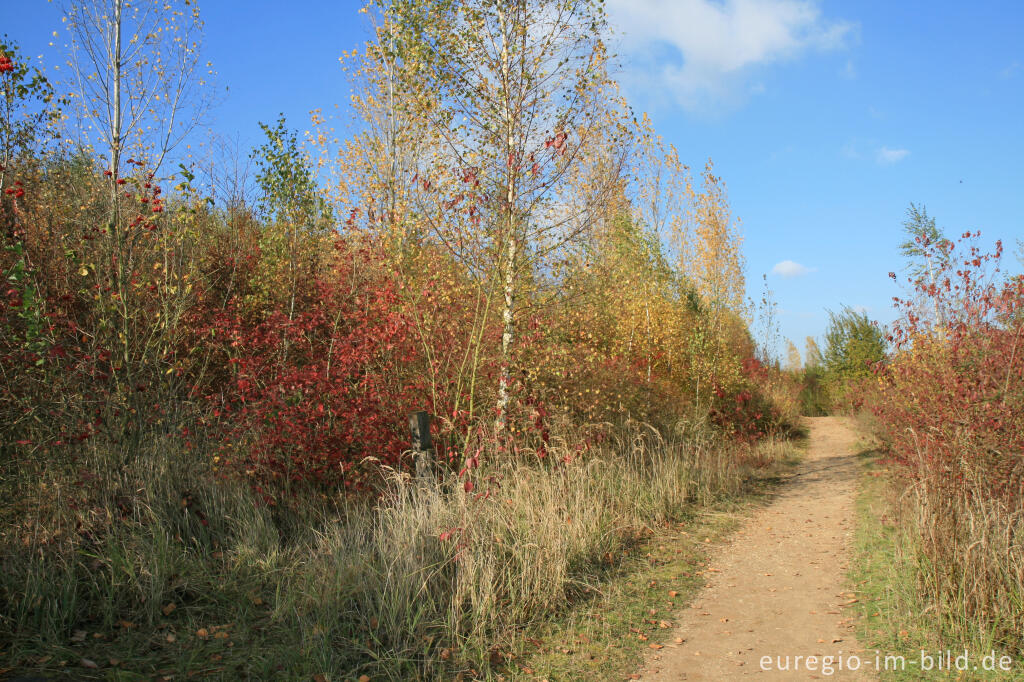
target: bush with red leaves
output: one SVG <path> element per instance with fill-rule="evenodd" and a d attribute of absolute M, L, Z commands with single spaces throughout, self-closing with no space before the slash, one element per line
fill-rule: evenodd
<path fill-rule="evenodd" d="M 213 366 L 224 368 L 217 381 L 197 388 L 211 405 L 210 431 L 219 444 L 216 450 L 217 466 L 249 476 L 255 489 L 271 502 L 296 483 L 361 490 L 369 486 L 379 464 L 396 465 L 409 440 L 400 427 L 406 414 L 422 402 L 424 391 L 401 370 L 416 359 L 416 351 L 410 337 L 410 321 L 400 313 L 396 281 L 384 275 L 376 256 L 368 249 L 354 248 L 340 242 L 328 272 L 305 287 L 301 302 L 291 313 L 283 306 L 252 312 L 239 297 L 220 307 L 212 295 L 199 304 L 192 321 L 196 343 L 213 352 Z"/>
<path fill-rule="evenodd" d="M 949 240 L 924 246 L 933 253 L 933 262 L 945 264 L 937 276 L 911 281 L 918 296 L 913 300 L 896 300 L 902 313 L 891 338 L 898 351 L 878 377 L 878 398 L 872 409 L 883 424 L 892 454 L 908 466 L 911 475 L 965 490 L 987 497 L 1019 500 L 1024 491 L 1024 277 L 1000 278 L 998 264 L 1002 246 L 998 241 L 994 253 L 983 253 L 975 243 L 979 234 L 966 233 L 955 243 Z"/>

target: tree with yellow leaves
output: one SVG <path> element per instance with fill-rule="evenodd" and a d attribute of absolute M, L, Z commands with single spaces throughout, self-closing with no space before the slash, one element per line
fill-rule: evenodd
<path fill-rule="evenodd" d="M 822 360 L 822 355 L 816 340 L 811 336 L 807 336 L 805 340 L 805 368 L 812 369 L 820 367 Z"/>
<path fill-rule="evenodd" d="M 785 369 L 792 372 L 799 372 L 804 366 L 799 350 L 791 340 L 787 338 L 786 340 L 786 358 Z"/>
<path fill-rule="evenodd" d="M 729 310 L 741 314 L 744 309 L 745 283 L 745 260 L 742 253 L 743 240 L 739 222 L 732 219 L 724 181 L 714 174 L 713 162 L 709 159 L 702 173 L 702 190 L 695 194 L 691 213 L 692 243 L 684 269 L 690 275 L 698 292 L 712 311 Z"/>
<path fill-rule="evenodd" d="M 607 119 L 605 114 L 606 55 L 601 36 L 605 20 L 601 3 L 595 0 L 567 3 L 554 0 L 381 2 L 382 9 L 395 17 L 403 44 L 427 66 L 419 75 L 422 87 L 438 94 L 425 114 L 441 143 L 428 163 L 422 163 L 414 178 L 427 193 L 434 187 L 434 206 L 443 210 L 423 213 L 441 217 L 430 225 L 434 236 L 462 262 L 479 273 L 498 295 L 502 328 L 496 411 L 498 427 L 504 428 L 512 388 L 517 319 L 527 287 L 543 281 L 568 247 L 577 244 L 594 222 L 596 202 L 577 203 L 578 188 L 572 185 L 573 169 L 590 153 L 591 141 Z"/>

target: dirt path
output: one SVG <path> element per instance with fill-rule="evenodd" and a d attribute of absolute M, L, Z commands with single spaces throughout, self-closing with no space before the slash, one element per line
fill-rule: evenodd
<path fill-rule="evenodd" d="M 761 680 L 826 679 L 874 679 L 875 651 L 864 651 L 853 637 L 853 614 L 846 607 L 854 597 L 845 581 L 854 517 L 853 503 L 858 470 L 854 432 L 841 417 L 809 418 L 810 436 L 808 454 L 774 502 L 745 522 L 733 540 L 711 558 L 707 586 L 678 618 L 679 626 L 675 641 L 651 656 L 640 676 L 645 680 L 729 680 L 746 677 Z M 849 670 L 860 662 L 859 672 Z M 832 656 L 830 665 L 821 657 Z"/>

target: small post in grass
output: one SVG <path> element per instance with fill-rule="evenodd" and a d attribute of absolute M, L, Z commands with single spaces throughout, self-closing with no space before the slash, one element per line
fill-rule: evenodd
<path fill-rule="evenodd" d="M 415 476 L 418 481 L 425 482 L 432 479 L 434 465 L 433 458 L 434 454 L 430 431 L 430 415 L 425 411 L 418 411 L 411 414 L 409 420 L 412 438 L 412 448 L 414 455 Z"/>

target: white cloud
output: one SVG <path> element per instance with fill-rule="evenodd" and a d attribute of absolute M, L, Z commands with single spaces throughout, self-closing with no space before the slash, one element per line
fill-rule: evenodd
<path fill-rule="evenodd" d="M 840 75 L 849 80 L 856 79 L 857 75 L 857 71 L 855 66 L 852 60 L 848 59 L 844 67 L 840 72 Z"/>
<path fill-rule="evenodd" d="M 876 157 L 878 163 L 887 165 L 894 164 L 904 159 L 910 154 L 909 150 L 903 148 L 891 149 L 883 145 L 877 152 Z"/>
<path fill-rule="evenodd" d="M 836 49 L 844 46 L 855 26 L 849 22 L 824 20 L 816 0 L 607 0 L 612 27 L 623 36 L 622 49 L 633 64 L 625 83 L 627 88 L 643 92 L 655 88 L 665 91 L 687 110 L 701 109 L 742 98 L 746 89 L 744 84 L 750 70 L 758 66 L 796 58 L 807 51 Z"/>
<path fill-rule="evenodd" d="M 771 272 L 786 278 L 792 278 L 807 275 L 817 270 L 817 268 L 810 268 L 794 261 L 790 260 L 785 260 L 778 263 L 773 267 Z"/>

